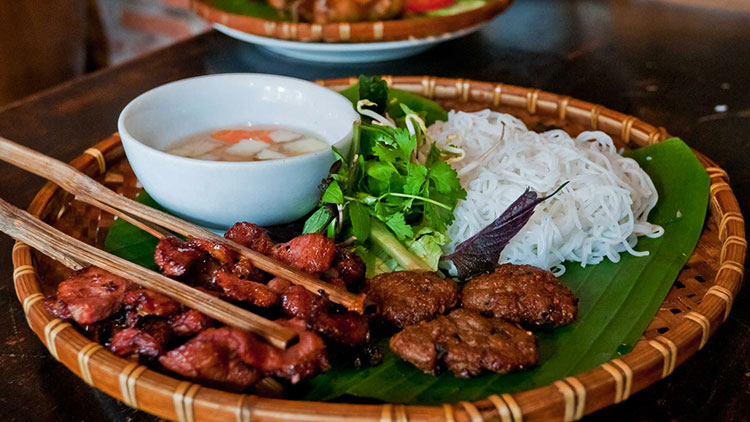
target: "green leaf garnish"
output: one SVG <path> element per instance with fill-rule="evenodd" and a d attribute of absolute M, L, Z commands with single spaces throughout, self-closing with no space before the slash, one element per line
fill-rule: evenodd
<path fill-rule="evenodd" d="M 388 101 L 388 88 L 386 82 L 377 76 L 368 77 L 364 75 L 360 75 L 359 80 L 359 98 L 368 100 L 375 104 L 371 106 L 367 106 L 367 108 L 379 114 L 384 114 Z"/>
<path fill-rule="evenodd" d="M 405 239 L 413 236 L 413 231 L 410 225 L 405 222 L 404 215 L 403 213 L 396 213 L 389 216 L 385 219 L 386 225 L 391 229 L 398 239 L 402 241 Z"/>
<path fill-rule="evenodd" d="M 321 202 L 325 203 L 338 204 L 343 204 L 344 202 L 343 193 L 341 188 L 337 181 L 333 180 L 328 187 L 321 198 Z"/>
<path fill-rule="evenodd" d="M 347 208 L 349 213 L 353 234 L 359 242 L 363 242 L 367 240 L 370 230 L 370 216 L 365 206 L 357 202 L 351 202 Z"/>
<path fill-rule="evenodd" d="M 453 211 L 458 201 L 466 195 L 455 172 L 443 158 L 443 154 L 432 144 L 428 156 L 418 160 L 420 146 L 426 139 L 424 123 L 446 118 L 447 114 L 436 104 L 415 95 L 388 88 L 385 82 L 378 77 L 361 76 L 358 85 L 343 92 L 362 113 L 362 123 L 354 126 L 353 149 L 346 159 L 340 151 L 333 151 L 337 161 L 322 188 L 321 207 L 331 204 L 343 206 L 343 221 L 338 221 L 332 236 L 356 237 L 359 254 L 367 261 L 373 256 L 365 256 L 370 247 L 389 255 L 390 259 L 378 259 L 376 268 L 386 268 L 394 258 L 399 263 L 407 263 L 411 269 L 437 269 L 437 262 L 441 253 L 438 247 L 448 242 L 444 232 L 454 219 Z M 435 235 L 430 238 L 418 239 L 414 227 L 431 230 Z M 376 221 L 383 222 L 382 230 L 376 230 Z M 310 226 L 319 227 L 321 223 L 308 220 Z M 309 220 L 321 218 L 317 211 Z M 327 232 L 330 237 L 333 226 L 329 225 Z M 367 239 L 373 239 L 379 246 L 370 243 Z"/>
<path fill-rule="evenodd" d="M 318 233 L 322 231 L 328 224 L 331 219 L 334 215 L 330 208 L 324 206 L 315 211 L 306 221 L 303 228 L 303 233 Z"/>
<path fill-rule="evenodd" d="M 330 238 L 334 238 L 336 234 L 336 230 L 337 218 L 333 218 L 328 225 L 326 231 L 326 236 Z"/>

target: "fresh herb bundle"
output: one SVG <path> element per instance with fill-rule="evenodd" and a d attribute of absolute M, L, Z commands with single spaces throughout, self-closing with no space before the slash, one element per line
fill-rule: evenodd
<path fill-rule="evenodd" d="M 353 240 L 358 254 L 367 262 L 369 275 L 398 268 L 435 270 L 442 251 L 441 246 L 449 241 L 444 232 L 454 220 L 453 212 L 458 201 L 467 197 L 456 173 L 446 160 L 447 154 L 442 153 L 434 144 L 420 148 L 427 138 L 424 133 L 426 113 L 418 114 L 396 99 L 389 101 L 388 86 L 380 78 L 360 76 L 358 107 L 364 121 L 355 127 L 350 153 L 346 156 L 334 148 L 336 159 L 329 176 L 321 185 L 322 194 L 318 209 L 309 217 L 304 226 L 304 233 L 321 232 L 344 241 Z"/>

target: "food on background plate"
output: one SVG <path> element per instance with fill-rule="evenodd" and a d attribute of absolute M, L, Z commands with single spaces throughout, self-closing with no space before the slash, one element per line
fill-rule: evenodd
<path fill-rule="evenodd" d="M 245 125 L 230 129 L 204 131 L 189 135 L 173 142 L 164 148 L 164 152 L 185 157 L 211 161 L 261 161 L 286 158 L 326 149 L 329 145 L 317 136 L 289 128 L 266 125 L 249 127 Z"/>
<path fill-rule="evenodd" d="M 267 0 L 272 7 L 290 14 L 293 20 L 299 20 L 316 23 L 374 21 L 394 18 L 401 14 L 404 6 L 404 0 Z"/>
<path fill-rule="evenodd" d="M 268 0 L 268 4 L 293 21 L 300 21 L 321 24 L 340 22 L 353 22 L 374 21 L 421 16 L 442 16 L 455 14 L 478 8 L 488 3 L 488 0 L 303 0 L 299 1 L 285 0 Z"/>

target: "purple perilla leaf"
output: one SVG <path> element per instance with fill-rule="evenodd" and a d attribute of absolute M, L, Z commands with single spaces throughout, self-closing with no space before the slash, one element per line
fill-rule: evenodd
<path fill-rule="evenodd" d="M 474 235 L 457 246 L 454 252 L 443 257 L 443 260 L 451 260 L 456 267 L 459 279 L 466 279 L 480 273 L 492 271 L 497 264 L 502 251 L 508 243 L 526 224 L 533 214 L 535 206 L 559 192 L 569 182 L 566 182 L 551 194 L 541 198 L 529 188 L 520 196 L 494 221 Z"/>

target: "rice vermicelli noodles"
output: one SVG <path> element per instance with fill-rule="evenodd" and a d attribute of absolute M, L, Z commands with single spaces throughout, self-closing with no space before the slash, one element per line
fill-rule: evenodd
<path fill-rule="evenodd" d="M 499 263 L 528 264 L 547 269 L 560 276 L 565 270 L 564 261 L 580 262 L 582 266 L 600 263 L 605 257 L 617 263 L 623 251 L 639 257 L 649 252 L 634 250 L 638 236 L 659 237 L 664 229 L 647 221 L 649 213 L 657 203 L 658 194 L 650 178 L 637 162 L 619 154 L 611 138 L 601 131 L 584 132 L 574 138 L 562 130 L 552 130 L 541 133 L 528 130 L 522 121 L 510 115 L 485 110 L 473 113 L 451 111 L 448 121 L 435 123 L 428 130 L 428 135 L 442 149 L 459 153 L 459 158 L 452 162 L 467 193 L 467 198 L 459 203 L 455 211 L 455 223 L 446 231 L 451 240 L 445 247 L 446 252 L 452 252 L 456 245 L 470 237 L 496 219 L 528 187 L 542 196 L 552 193 L 565 182 L 569 182 L 560 192 L 537 206 L 529 222 L 508 244 L 500 257 Z"/>

